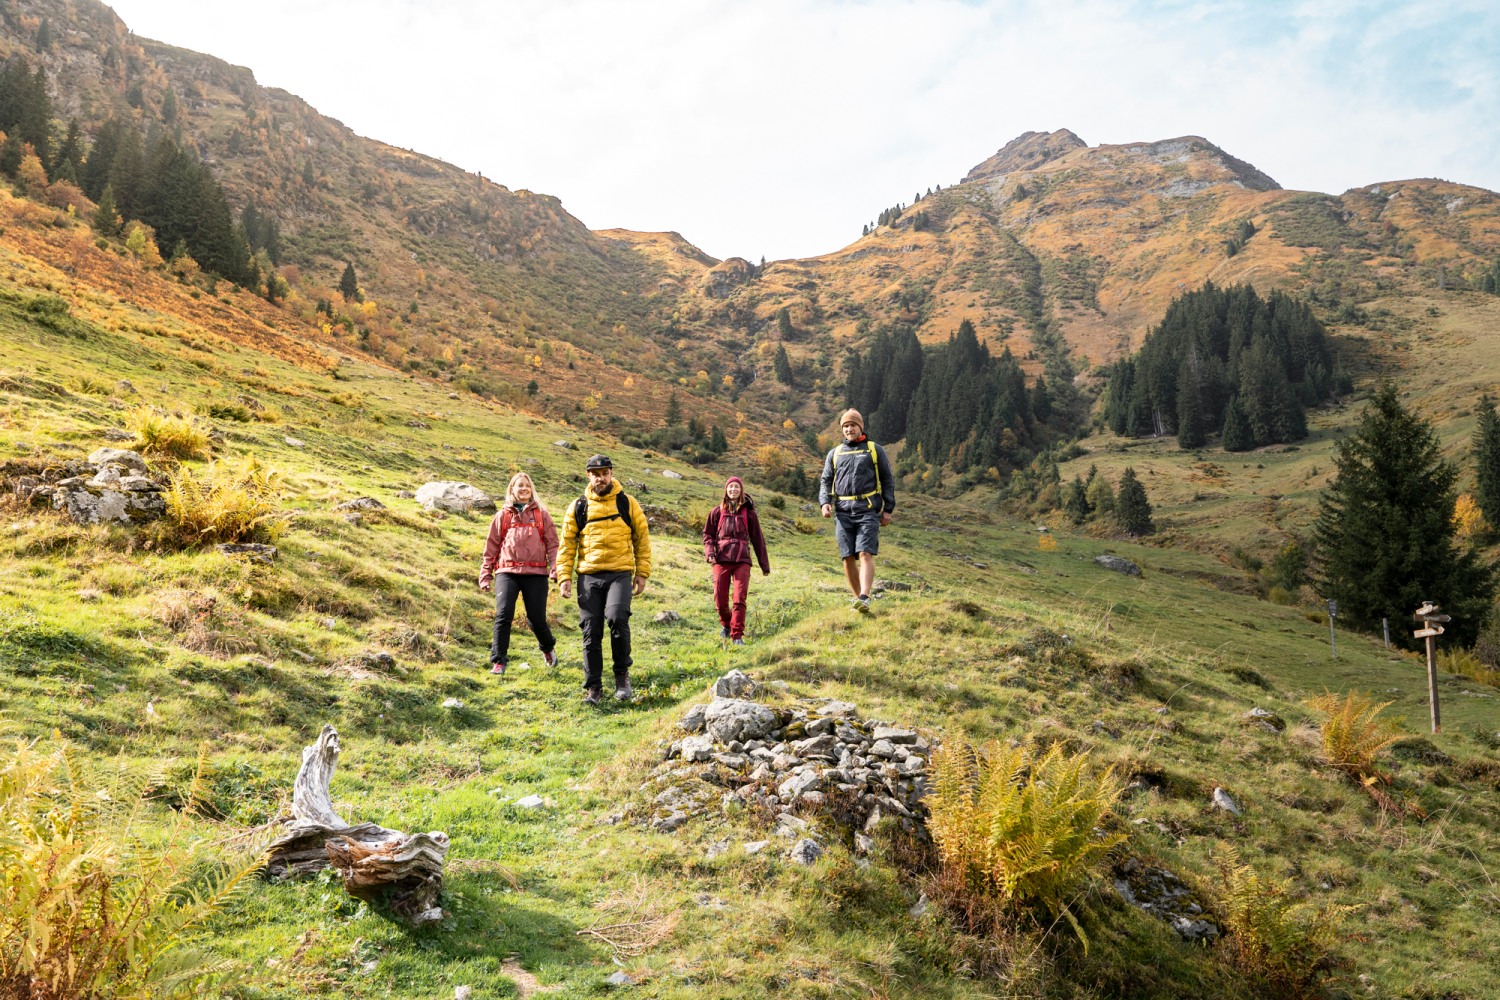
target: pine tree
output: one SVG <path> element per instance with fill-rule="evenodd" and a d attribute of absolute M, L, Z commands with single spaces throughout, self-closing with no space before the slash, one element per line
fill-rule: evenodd
<path fill-rule="evenodd" d="M 681 422 L 681 406 L 675 391 L 670 394 L 669 399 L 664 416 L 664 424 L 669 427 L 675 426 Z"/>
<path fill-rule="evenodd" d="M 1496 590 L 1495 568 L 1482 563 L 1473 548 L 1459 549 L 1454 540 L 1453 516 L 1457 497 L 1455 466 L 1443 460 L 1432 426 L 1402 406 L 1393 383 L 1383 383 L 1373 397 L 1355 433 L 1335 443 L 1336 478 L 1320 498 L 1314 534 L 1319 565 L 1319 592 L 1340 604 L 1340 618 L 1353 627 L 1371 632 L 1379 629 L 1382 617 L 1404 622 L 1423 601 L 1437 602 L 1453 619 L 1447 628 L 1455 644 L 1463 648 L 1473 643 Z M 1404 628 L 1396 633 L 1409 648 L 1416 644 Z"/>
<path fill-rule="evenodd" d="M 710 448 L 716 456 L 724 454 L 728 448 L 727 440 L 723 430 L 719 425 L 715 424 L 712 428 L 710 438 Z"/>
<path fill-rule="evenodd" d="M 778 332 L 782 340 L 789 340 L 794 338 L 796 332 L 792 324 L 788 307 L 784 306 L 778 310 L 777 316 Z"/>
<path fill-rule="evenodd" d="M 773 363 L 776 377 L 778 381 L 785 385 L 792 386 L 793 378 L 792 368 L 784 345 L 778 344 Z"/>
<path fill-rule="evenodd" d="M 1133 468 L 1127 467 L 1123 472 L 1115 503 L 1115 515 L 1125 533 L 1135 536 L 1150 534 L 1155 530 L 1151 517 L 1152 510 L 1144 487 L 1135 474 Z"/>
<path fill-rule="evenodd" d="M 1226 452 L 1240 452 L 1249 450 L 1255 445 L 1249 423 L 1236 397 L 1232 398 L 1226 406 L 1224 423 L 1222 432 L 1221 445 Z"/>
<path fill-rule="evenodd" d="M 1489 523 L 1493 526 L 1500 527 L 1500 417 L 1497 417 L 1495 401 L 1486 394 L 1480 401 L 1478 423 L 1473 439 L 1473 446 L 1476 474 L 1476 489 L 1475 498 Z"/>
<path fill-rule="evenodd" d="M 120 230 L 121 220 L 115 203 L 112 186 L 106 185 L 91 219 L 92 229 L 104 236 L 113 236 L 118 234 Z"/>
<path fill-rule="evenodd" d="M 1063 508 L 1074 524 L 1081 524 L 1088 518 L 1092 511 L 1087 498 L 1087 488 L 1080 477 L 1075 476 L 1074 480 L 1069 484 L 1064 493 Z"/>
<path fill-rule="evenodd" d="M 347 303 L 361 300 L 357 275 L 351 261 L 346 261 L 346 265 L 338 285 L 339 292 Z"/>
<path fill-rule="evenodd" d="M 170 125 L 176 122 L 178 114 L 178 106 L 174 91 L 169 86 L 165 92 L 162 100 L 161 113 L 162 121 Z"/>

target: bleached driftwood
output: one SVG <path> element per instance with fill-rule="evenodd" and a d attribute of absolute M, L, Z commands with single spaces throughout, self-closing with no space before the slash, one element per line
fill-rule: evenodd
<path fill-rule="evenodd" d="M 382 900 L 394 913 L 417 925 L 441 919 L 443 910 L 436 903 L 442 887 L 444 860 L 450 843 L 446 834 L 438 831 L 410 835 L 367 822 L 351 826 L 335 812 L 329 789 L 340 751 L 339 736 L 332 726 L 325 724 L 315 745 L 304 748 L 303 759 L 293 790 L 292 814 L 280 836 L 271 844 L 267 873 L 276 878 L 309 875 L 331 865 L 343 876 L 346 890 L 356 897 L 373 902 Z"/>

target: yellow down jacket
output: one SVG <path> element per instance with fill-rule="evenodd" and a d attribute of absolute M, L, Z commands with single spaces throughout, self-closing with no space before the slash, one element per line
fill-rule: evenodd
<path fill-rule="evenodd" d="M 634 496 L 627 496 L 631 521 L 628 525 L 619 516 L 617 496 L 623 489 L 616 480 L 605 497 L 598 497 L 590 490 L 585 492 L 588 499 L 586 523 L 580 534 L 574 512 L 576 502 L 570 503 L 557 519 L 562 529 L 556 564 L 558 582 L 571 579 L 574 575 L 624 571 L 642 578 L 649 578 L 651 571 L 651 549 L 647 520 Z"/>

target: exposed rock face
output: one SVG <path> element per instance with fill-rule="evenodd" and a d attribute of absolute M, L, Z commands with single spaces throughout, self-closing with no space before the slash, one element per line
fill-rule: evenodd
<path fill-rule="evenodd" d="M 455 482 L 433 482 L 422 485 L 415 493 L 415 500 L 429 510 L 438 509 L 454 513 L 463 513 L 471 510 L 492 513 L 497 509 L 494 501 L 489 495 L 467 483 Z"/>
<path fill-rule="evenodd" d="M 76 524 L 90 525 L 112 522 L 122 524 L 145 524 L 164 516 L 166 508 L 159 488 L 150 483 L 151 488 L 132 490 L 109 488 L 69 479 L 67 487 L 60 483 L 52 494 L 53 509 L 65 511 Z"/>
<path fill-rule="evenodd" d="M 1078 148 L 1086 148 L 1086 142 L 1066 128 L 1050 133 L 1028 131 L 1009 142 L 988 159 L 971 169 L 964 179 L 965 183 L 1001 176 L 1017 170 L 1033 170 Z"/>
<path fill-rule="evenodd" d="M 343 511 L 377 511 L 386 509 L 384 504 L 372 497 L 360 497 L 337 505 L 334 510 Z"/>
<path fill-rule="evenodd" d="M 1219 928 L 1206 918 L 1205 911 L 1188 886 L 1170 870 L 1142 864 L 1137 858 L 1129 858 L 1117 869 L 1113 882 L 1115 890 L 1125 902 L 1168 922 L 1182 939 L 1195 943 L 1215 940 L 1220 935 Z"/>
<path fill-rule="evenodd" d="M 100 448 L 90 454 L 87 461 L 91 464 L 101 468 L 109 466 L 117 466 L 135 474 L 144 476 L 148 473 L 148 469 L 145 461 L 139 453 L 130 450 L 110 448 Z"/>
<path fill-rule="evenodd" d="M 711 268 L 704 275 L 701 282 L 702 291 L 711 298 L 720 299 L 727 298 L 736 288 L 750 280 L 754 273 L 754 267 L 747 260 L 737 257 L 732 257 Z"/>

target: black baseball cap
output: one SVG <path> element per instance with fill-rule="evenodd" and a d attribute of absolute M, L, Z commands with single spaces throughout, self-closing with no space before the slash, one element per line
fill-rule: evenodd
<path fill-rule="evenodd" d="M 612 469 L 612 461 L 607 455 L 601 454 L 596 454 L 588 459 L 585 467 L 587 471 L 608 468 Z"/>

